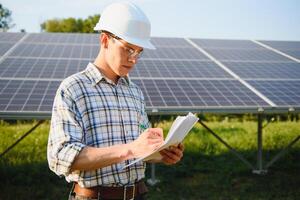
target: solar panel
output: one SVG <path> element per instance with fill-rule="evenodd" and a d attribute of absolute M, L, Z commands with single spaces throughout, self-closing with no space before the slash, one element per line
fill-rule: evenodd
<path fill-rule="evenodd" d="M 256 112 L 261 107 L 274 113 L 278 109 L 292 106 L 299 108 L 299 94 L 300 68 L 299 63 L 291 60 L 277 53 L 248 40 L 221 40 L 170 38 L 153 37 L 151 40 L 157 48 L 156 50 L 145 50 L 143 57 L 140 59 L 129 77 L 140 86 L 144 92 L 147 106 L 147 111 L 156 110 L 166 113 L 173 112 L 177 113 L 191 111 L 242 112 Z M 0 117 L 8 116 L 12 113 L 22 114 L 23 117 L 37 116 L 50 117 L 54 95 L 61 80 L 70 75 L 83 70 L 89 62 L 93 61 L 99 50 L 99 34 L 33 33 L 28 34 L 18 33 L 0 33 L 0 56 L 11 50 L 7 55 L 0 60 Z M 273 44 L 291 54 L 298 54 L 298 43 L 291 42 L 277 43 Z M 215 58 L 224 65 L 223 66 L 213 61 L 200 50 L 202 49 Z M 241 81 L 246 80 L 253 88 Z M 269 104 L 271 100 L 275 105 Z M 238 75 L 240 79 L 231 73 Z"/>
<path fill-rule="evenodd" d="M 266 96 L 279 106 L 286 106 L 299 107 L 300 105 L 300 80 L 249 80 L 248 82 L 263 94 Z"/>
<path fill-rule="evenodd" d="M 222 62 L 232 71 L 240 77 L 244 79 L 300 79 L 300 63 L 294 62 L 288 62 L 284 63 L 278 62 L 224 62 L 226 61 Z"/>
<path fill-rule="evenodd" d="M 130 77 L 138 77 L 143 78 L 154 77 L 183 78 L 233 78 L 229 74 L 215 64 L 214 62 L 210 61 L 176 60 L 143 60 L 141 59 L 130 74 Z"/>
<path fill-rule="evenodd" d="M 87 60 L 75 60 L 67 59 L 69 60 L 55 59 L 50 59 L 28 58 L 6 58 L 0 65 L 0 77 L 7 78 L 9 77 L 14 78 L 34 78 L 57 79 L 62 79 L 75 73 L 84 70 L 89 61 Z"/>
<path fill-rule="evenodd" d="M 259 45 L 251 41 L 243 40 L 226 40 L 204 39 L 190 39 L 197 45 L 202 48 L 217 59 L 223 61 L 280 61 L 289 61 L 289 59 L 285 57 L 270 50 L 266 49 Z"/>
<path fill-rule="evenodd" d="M 156 50 L 151 50 L 145 49 L 145 51 L 142 58 L 145 59 L 194 59 L 205 60 L 209 60 L 206 56 L 195 48 L 193 47 L 168 47 L 157 47 Z"/>
<path fill-rule="evenodd" d="M 161 107 L 195 108 L 216 108 L 214 107 L 223 108 L 250 107 L 264 106 L 268 107 L 269 105 L 263 100 L 256 95 L 238 81 L 236 80 L 179 80 L 145 79 L 132 80 L 143 90 L 146 101 L 147 107 Z"/>
<path fill-rule="evenodd" d="M 238 48 L 239 49 L 262 49 L 262 47 L 251 41 L 247 40 L 229 40 L 211 39 L 190 39 L 200 47 L 203 48 L 207 48 L 228 49 L 226 48 L 234 49 Z"/>
<path fill-rule="evenodd" d="M 190 45 L 185 39 L 179 38 L 167 38 L 159 37 L 155 37 L 151 39 L 151 41 L 154 45 L 156 47 L 191 47 L 191 43 Z"/>
<path fill-rule="evenodd" d="M 15 44 L 13 43 L 9 42 L 11 43 L 5 42 L 0 42 L 0 56 L 2 56 Z"/>
<path fill-rule="evenodd" d="M 145 95 L 146 103 L 149 107 L 177 107 L 195 109 L 200 108 L 231 107 L 235 108 L 241 106 L 256 107 L 260 105 L 268 106 L 268 104 L 258 97 L 244 86 L 235 80 L 160 80 L 150 79 L 146 80 L 137 79 L 133 81 L 140 85 Z M 0 110 L 3 112 L 37 112 L 41 111 L 46 112 L 51 112 L 54 96 L 60 82 L 60 81 L 21 80 L 0 80 L 0 87 L 2 88 L 0 91 Z"/>
<path fill-rule="evenodd" d="M 23 33 L 12 33 L 4 32 L 0 32 L 0 45 L 2 41 L 3 42 L 16 42 L 20 40 L 25 34 Z"/>
<path fill-rule="evenodd" d="M 250 49 L 203 49 L 205 50 L 217 59 L 223 61 L 233 61 L 231 60 L 238 61 L 279 61 L 286 62 L 284 61 L 289 61 L 291 60 L 287 58 L 270 50 L 264 49 L 254 49 L 256 50 Z"/>
<path fill-rule="evenodd" d="M 0 65 L 0 77 L 7 78 L 9 77 L 14 78 L 34 78 L 57 79 L 62 79 L 75 73 L 84 70 L 89 61 L 90 60 L 75 60 L 67 59 L 69 60 L 51 59 L 25 58 L 7 58 Z M 145 78 L 154 77 L 187 78 L 193 77 L 194 78 L 232 78 L 229 74 L 219 67 L 212 61 L 187 61 L 151 60 L 140 60 L 130 75 L 130 77 L 147 77 Z"/>
<path fill-rule="evenodd" d="M 97 56 L 99 49 L 99 47 L 94 45 L 68 45 L 50 44 L 44 45 L 46 44 L 40 44 L 22 43 L 10 54 L 10 56 L 27 57 L 33 57 L 37 58 L 42 57 L 49 58 L 70 58 L 83 59 L 81 58 L 89 59 L 93 59 Z"/>
<path fill-rule="evenodd" d="M 295 58 L 300 59 L 300 50 L 291 50 L 287 49 L 289 50 L 283 49 L 279 49 L 280 51 L 286 54 Z"/>
<path fill-rule="evenodd" d="M 289 41 L 260 41 L 263 43 L 271 47 L 289 55 L 295 58 L 300 59 L 300 42 L 298 41 L 293 41 L 295 42 Z"/>
<path fill-rule="evenodd" d="M 261 42 L 276 49 L 281 49 L 300 50 L 300 41 L 267 41 L 261 40 L 263 41 L 259 41 Z"/>
<path fill-rule="evenodd" d="M 39 43 L 43 44 L 47 43 L 52 44 L 74 44 L 89 45 L 93 45 L 98 46 L 99 40 L 99 34 L 85 34 L 67 33 L 31 33 L 24 41 L 24 43 Z"/>
<path fill-rule="evenodd" d="M 0 108 L 1 112 L 42 112 L 51 112 L 53 102 L 55 93 L 61 81 L 48 81 L 26 80 L 0 80 Z"/>

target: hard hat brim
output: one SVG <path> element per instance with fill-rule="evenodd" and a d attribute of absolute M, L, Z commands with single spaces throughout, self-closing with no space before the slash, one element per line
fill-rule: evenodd
<path fill-rule="evenodd" d="M 132 38 L 131 37 L 123 36 L 122 39 L 131 44 L 144 48 L 154 50 L 157 48 L 148 40 L 144 39 L 145 40 Z M 102 32 L 100 31 L 102 30 L 98 27 L 98 23 L 97 26 L 93 29 L 96 31 Z M 111 32 L 113 34 L 115 34 L 114 31 L 108 31 Z M 116 35 L 118 36 L 117 33 Z"/>
<path fill-rule="evenodd" d="M 123 35 L 122 39 L 131 44 L 144 48 L 148 49 L 155 50 L 156 48 L 150 41 L 145 39 L 145 40 L 133 38 L 128 37 L 124 36 Z"/>

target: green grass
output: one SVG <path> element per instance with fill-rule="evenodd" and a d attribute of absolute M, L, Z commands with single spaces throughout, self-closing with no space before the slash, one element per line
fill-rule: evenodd
<path fill-rule="evenodd" d="M 157 165 L 156 176 L 161 182 L 155 186 L 150 188 L 148 199 L 177 199 L 181 200 L 188 199 L 269 199 L 299 199 L 300 195 L 300 142 L 298 141 L 288 153 L 270 168 L 268 174 L 263 176 L 255 175 L 223 145 L 204 129 L 200 125 L 196 125 L 185 140 L 185 152 L 183 160 L 174 166 Z M 48 169 L 46 158 L 46 150 L 49 126 L 48 122 L 40 126 L 0 160 L 0 199 L 67 199 L 70 186 L 64 179 L 57 176 Z M 207 125 L 227 142 L 235 148 L 252 163 L 256 162 L 256 136 L 257 122 L 211 122 Z M 300 134 L 300 122 L 274 122 L 263 130 L 264 161 L 268 161 L 294 138 Z M 19 123 L 12 125 L 0 122 L 0 153 L 34 125 L 34 123 Z M 171 123 L 164 122 L 158 125 L 163 127 L 166 133 Z M 148 167 L 146 175 L 150 178 L 150 168 Z"/>

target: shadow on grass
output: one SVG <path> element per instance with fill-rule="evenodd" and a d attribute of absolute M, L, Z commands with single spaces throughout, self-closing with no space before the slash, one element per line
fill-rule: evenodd
<path fill-rule="evenodd" d="M 226 153 L 218 155 L 207 155 L 195 152 L 190 152 L 186 151 L 182 161 L 176 165 L 170 166 L 158 165 L 156 168 L 156 176 L 161 182 L 150 189 L 148 199 L 177 199 L 181 200 L 188 199 L 250 199 L 299 199 L 300 195 L 300 149 L 292 149 L 289 153 L 272 165 L 269 169 L 267 175 L 256 175 L 243 163 L 231 153 Z M 256 167 L 256 150 L 239 152 L 244 156 Z M 272 157 L 280 150 L 268 150 L 268 154 Z M 148 169 L 147 178 L 150 178 L 150 166 Z"/>
<path fill-rule="evenodd" d="M 64 178 L 60 178 L 53 173 L 49 169 L 46 161 L 42 163 L 34 163 L 22 165 L 12 166 L 7 166 L 4 162 L 0 161 L 0 175 L 1 179 L 0 186 L 1 190 L 0 195 L 0 199 L 50 199 L 67 199 L 68 194 L 71 187 L 71 185 L 66 182 Z"/>
<path fill-rule="evenodd" d="M 160 183 L 150 189 L 148 199 L 216 199 L 220 200 L 224 199 L 297 199 L 300 195 L 300 149 L 293 149 L 270 168 L 268 174 L 261 176 L 252 174 L 251 170 L 247 167 L 230 153 L 226 153 L 218 155 L 207 155 L 197 152 L 186 151 L 183 160 L 178 164 L 173 166 L 157 165 L 156 172 L 157 179 L 160 179 Z M 8 165 L 3 157 L 0 161 L 0 175 L 1 179 L 0 184 L 0 199 L 21 199 L 67 199 L 71 185 L 66 182 L 64 178 L 60 178 L 48 169 L 47 161 L 43 162 L 18 165 Z M 254 164 L 256 160 L 256 150 L 239 152 L 244 156 L 252 163 Z M 280 150 L 269 150 L 268 153 L 271 157 Z M 150 167 L 147 167 L 147 178 L 150 178 Z"/>

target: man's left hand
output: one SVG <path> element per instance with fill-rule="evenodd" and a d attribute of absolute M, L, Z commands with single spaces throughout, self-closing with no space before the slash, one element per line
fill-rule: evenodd
<path fill-rule="evenodd" d="M 180 143 L 179 145 L 175 146 L 170 146 L 169 148 L 161 150 L 160 153 L 162 157 L 162 162 L 168 165 L 176 164 L 176 163 L 180 161 L 183 156 L 184 147 L 183 144 Z"/>

